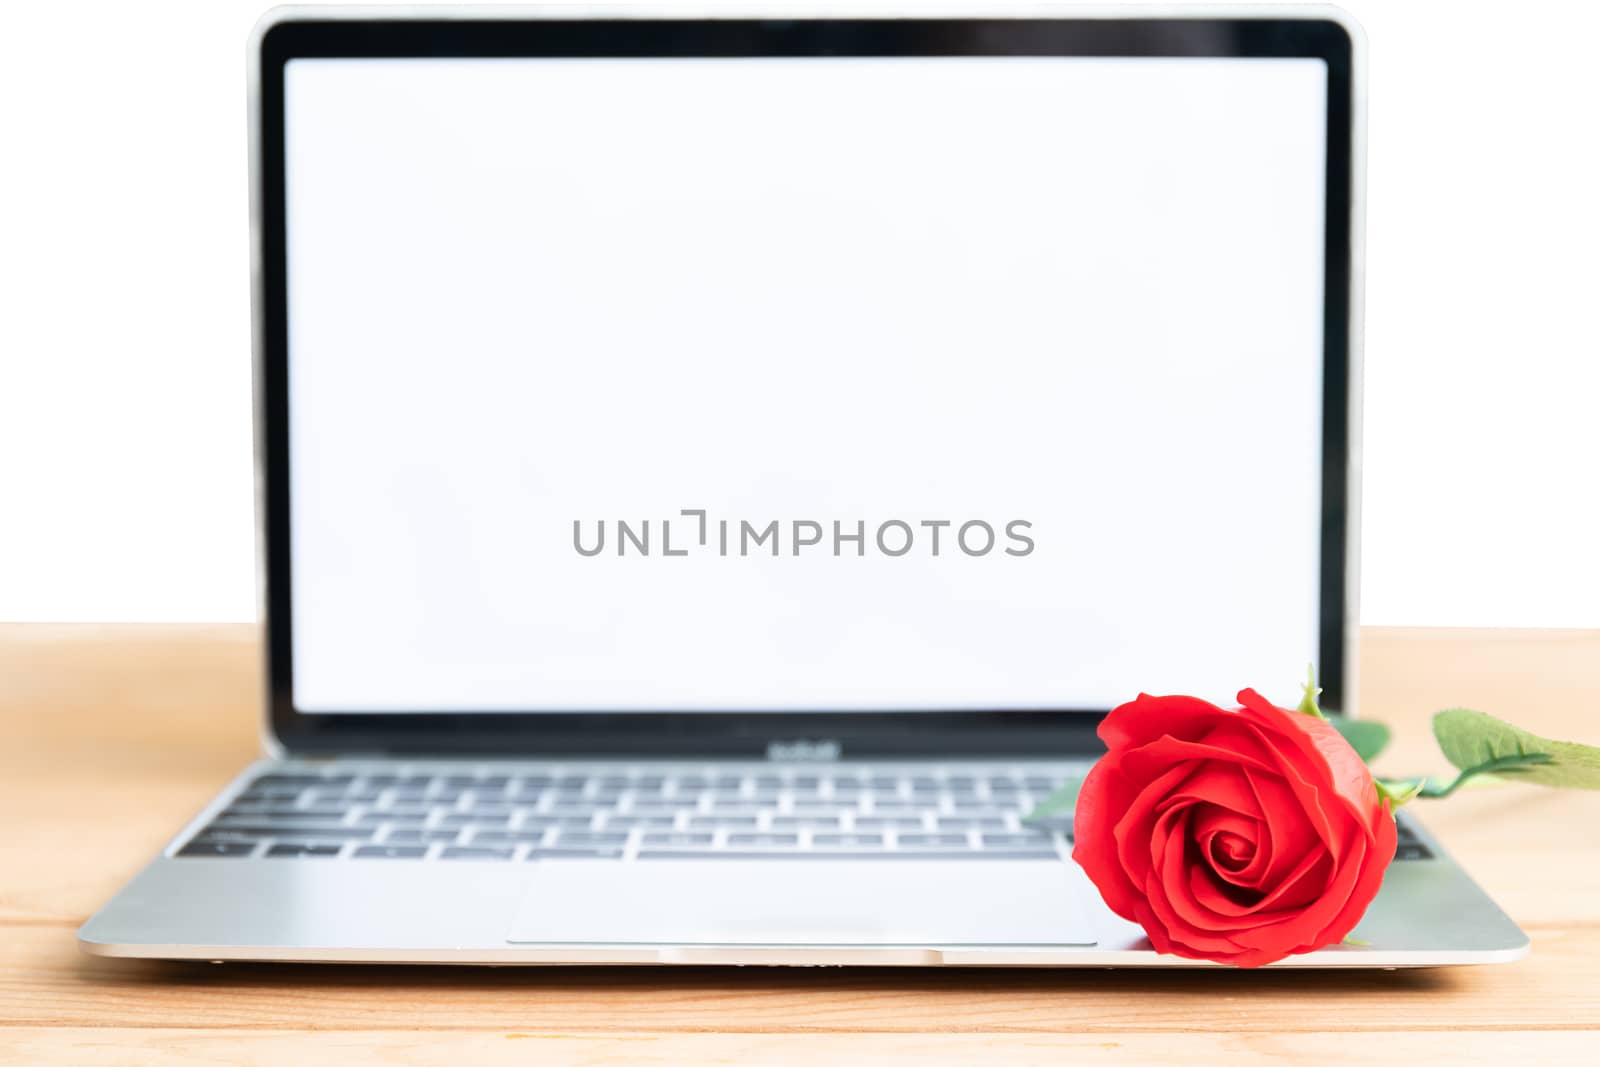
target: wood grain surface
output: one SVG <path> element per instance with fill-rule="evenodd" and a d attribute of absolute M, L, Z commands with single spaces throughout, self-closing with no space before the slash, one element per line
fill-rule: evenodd
<path fill-rule="evenodd" d="M 1512 966 L 1395 972 L 1176 972 L 642 968 L 500 969 L 173 964 L 93 959 L 77 953 L 73 930 L 258 750 L 259 645 L 254 627 L 0 625 L 0 1063 L 514 1064 L 969 1062 L 1000 1065 L 1101 1060 L 1108 1063 L 1305 1062 L 1600 1063 L 1600 793 L 1562 793 L 1518 785 L 1470 792 L 1416 810 L 1534 939 L 1532 956 Z M 1461 704 L 1495 712 L 1546 735 L 1600 743 L 1600 631 L 1365 630 L 1361 649 L 1361 711 L 1393 725 L 1398 738 L 1381 767 L 1399 773 L 1442 769 L 1426 723 L 1432 710 Z"/>

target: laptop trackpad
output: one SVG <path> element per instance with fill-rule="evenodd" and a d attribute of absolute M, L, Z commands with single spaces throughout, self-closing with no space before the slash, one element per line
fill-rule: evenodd
<path fill-rule="evenodd" d="M 927 861 L 904 859 L 853 861 L 784 859 L 764 860 L 654 860 L 630 862 L 551 859 L 538 862 L 507 940 L 521 944 L 826 945 L 1091 945 L 1096 942 L 1066 863 L 1054 860 Z"/>

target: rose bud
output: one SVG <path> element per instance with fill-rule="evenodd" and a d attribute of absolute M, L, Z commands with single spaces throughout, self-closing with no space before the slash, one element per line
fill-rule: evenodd
<path fill-rule="evenodd" d="M 1074 855 L 1113 912 L 1143 927 L 1156 951 L 1250 968 L 1340 943 L 1356 925 L 1377 893 L 1396 846 L 1396 823 L 1363 761 L 1331 725 L 1319 717 L 1274 706 L 1248 688 L 1237 696 L 1242 707 L 1230 711 L 1192 697 L 1144 695 L 1109 712 L 1097 731 L 1109 750 L 1089 771 L 1076 802 Z"/>

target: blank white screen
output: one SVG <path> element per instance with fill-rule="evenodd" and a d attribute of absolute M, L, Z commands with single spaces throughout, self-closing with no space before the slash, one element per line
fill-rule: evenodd
<path fill-rule="evenodd" d="M 1223 700 L 1247 684 L 1284 696 L 1317 648 L 1325 66 L 1312 60 L 918 58 L 767 60 L 292 60 L 286 74 L 294 698 L 305 711 L 703 709 L 1105 708 L 1143 691 L 1187 691 Z M 945 551 L 833 556 L 828 543 L 801 554 L 661 557 L 658 527 L 650 556 L 578 555 L 572 525 L 676 518 L 687 507 L 734 521 L 862 521 L 1029 520 L 1036 549 L 1026 557 Z"/>

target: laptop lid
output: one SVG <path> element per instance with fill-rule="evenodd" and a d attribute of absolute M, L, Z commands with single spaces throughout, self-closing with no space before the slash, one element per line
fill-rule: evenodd
<path fill-rule="evenodd" d="M 1329 18 L 692 20 L 328 17 L 286 12 L 260 30 L 253 53 L 257 349 L 270 732 L 289 751 L 795 756 L 1036 755 L 1091 751 L 1097 717 L 1140 691 L 1189 691 L 1221 701 L 1248 684 L 1288 701 L 1306 662 L 1318 664 L 1328 706 L 1345 706 L 1350 662 L 1354 88 L 1350 34 Z"/>

